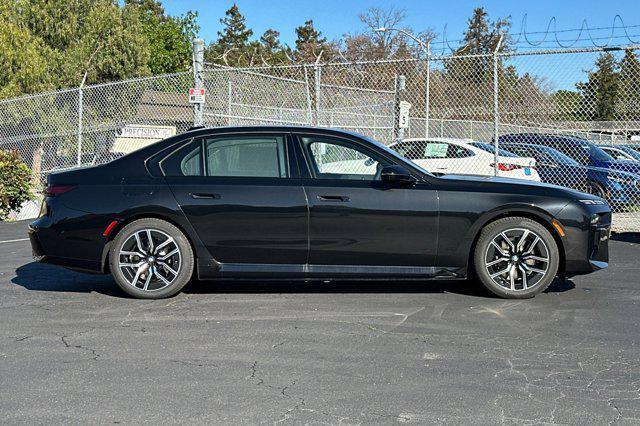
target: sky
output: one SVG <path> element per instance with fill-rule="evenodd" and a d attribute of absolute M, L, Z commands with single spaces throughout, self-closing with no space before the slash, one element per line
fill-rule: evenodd
<path fill-rule="evenodd" d="M 532 41 L 538 40 L 543 35 L 531 33 L 545 31 L 551 19 L 555 18 L 557 30 L 579 29 L 586 18 L 590 29 L 613 26 L 615 16 L 620 14 L 631 38 L 640 45 L 640 0 L 533 0 L 509 1 L 487 0 L 482 1 L 452 0 L 386 0 L 237 0 L 238 7 L 246 19 L 247 26 L 253 30 L 256 40 L 269 27 L 281 32 L 281 41 L 291 46 L 295 44 L 295 27 L 302 25 L 306 20 L 313 19 L 315 25 L 329 40 L 340 39 L 343 35 L 363 30 L 358 15 L 371 7 L 404 9 L 407 15 L 404 25 L 417 31 L 432 30 L 439 35 L 438 42 L 433 44 L 434 53 L 448 53 L 443 42 L 446 26 L 446 38 L 453 47 L 457 47 L 455 40 L 460 40 L 474 8 L 481 6 L 487 10 L 491 21 L 510 16 L 513 24 L 511 32 L 516 34 L 521 32 L 523 19 L 526 15 L 526 29 Z M 586 71 L 592 68 L 598 53 L 574 55 L 553 55 L 520 57 L 513 61 L 519 72 L 527 72 L 535 76 L 543 77 L 552 84 L 550 89 L 575 89 L 575 84 L 586 79 Z M 179 15 L 191 10 L 199 13 L 200 36 L 208 43 L 217 40 L 217 33 L 222 27 L 220 20 L 227 9 L 233 5 L 233 0 L 162 0 L 166 11 L 172 15 Z M 591 31 L 597 43 L 604 44 L 611 35 L 611 29 Z M 620 44 L 629 44 L 621 29 L 622 23 L 619 19 L 615 24 L 617 28 L 613 42 Z M 578 31 L 557 34 L 560 41 L 567 44 L 578 36 Z M 552 34 L 541 47 L 558 48 Z M 575 47 L 592 46 L 585 33 Z M 521 50 L 540 50 L 524 44 Z"/>
<path fill-rule="evenodd" d="M 459 39 L 474 8 L 484 6 L 492 19 L 511 15 L 515 32 L 519 31 L 522 18 L 527 14 L 527 31 L 543 31 L 552 17 L 556 17 L 558 29 L 580 28 L 583 18 L 588 20 L 590 27 L 611 26 L 615 15 L 621 15 L 626 25 L 640 25 L 640 0 L 537 0 L 507 1 L 487 0 L 483 1 L 427 0 L 382 1 L 378 0 L 236 0 L 238 6 L 247 19 L 247 25 L 254 30 L 254 36 L 260 36 L 267 28 L 273 28 L 281 32 L 282 42 L 292 45 L 295 39 L 295 27 L 303 24 L 305 20 L 313 19 L 315 26 L 330 39 L 339 38 L 346 33 L 351 33 L 361 28 L 357 15 L 371 7 L 406 9 L 406 25 L 417 30 L 432 29 L 441 34 L 447 24 L 447 39 Z M 182 14 L 189 10 L 198 11 L 201 29 L 200 36 L 208 42 L 216 39 L 221 26 L 219 20 L 235 1 L 223 0 L 163 0 L 164 8 L 171 14 Z M 640 27 L 632 29 L 635 34 L 640 34 Z"/>

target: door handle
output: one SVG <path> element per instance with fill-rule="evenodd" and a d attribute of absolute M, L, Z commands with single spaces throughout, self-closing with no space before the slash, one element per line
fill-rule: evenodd
<path fill-rule="evenodd" d="M 222 197 L 218 194 L 210 193 L 190 193 L 190 196 L 194 199 L 219 199 Z"/>
<path fill-rule="evenodd" d="M 327 195 L 318 195 L 317 198 L 319 201 L 334 202 L 349 202 L 350 198 L 347 196 Z"/>

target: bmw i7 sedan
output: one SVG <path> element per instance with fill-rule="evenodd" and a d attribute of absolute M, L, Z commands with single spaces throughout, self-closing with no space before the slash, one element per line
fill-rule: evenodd
<path fill-rule="evenodd" d="M 199 128 L 156 143 L 102 165 L 50 174 L 40 217 L 28 228 L 34 255 L 40 261 L 79 270 L 111 274 L 118 285 L 133 297 L 160 298 L 176 294 L 192 279 L 404 279 L 474 279 L 500 298 L 529 298 L 546 289 L 556 276 L 567 277 L 589 273 L 607 266 L 611 211 L 604 199 L 565 188 L 525 180 L 449 175 L 435 176 L 389 148 L 362 135 L 328 128 L 278 127 Z"/>

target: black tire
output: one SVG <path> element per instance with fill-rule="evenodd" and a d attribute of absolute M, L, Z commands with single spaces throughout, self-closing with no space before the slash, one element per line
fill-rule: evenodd
<path fill-rule="evenodd" d="M 109 257 L 111 274 L 120 288 L 133 297 L 147 299 L 160 299 L 175 295 L 189 282 L 193 274 L 194 264 L 194 256 L 192 248 L 185 234 L 171 223 L 155 218 L 145 218 L 134 221 L 122 228 L 114 238 Z M 121 266 L 121 264 L 143 264 L 144 271 L 137 277 L 139 267 Z M 129 250 L 145 254 L 141 257 L 136 255 L 131 257 L 120 253 Z M 139 249 L 136 238 L 136 232 L 144 248 Z M 165 255 L 175 252 L 176 248 L 178 251 L 169 258 L 163 259 Z M 147 234 L 147 229 L 150 233 L 152 245 L 149 245 Z M 163 247 L 162 243 L 170 239 L 174 240 Z M 140 280 L 149 277 L 146 283 Z M 152 252 L 148 256 L 146 252 Z"/>
<path fill-rule="evenodd" d="M 475 275 L 489 292 L 502 298 L 517 299 L 531 298 L 543 291 L 551 284 L 557 274 L 560 258 L 559 250 L 556 242 L 550 232 L 540 223 L 525 217 L 507 217 L 495 221 L 489 224 L 482 230 L 474 250 L 473 257 Z M 521 250 L 517 242 L 524 239 Z M 539 260 L 547 257 L 547 263 Z M 510 242 L 505 241 L 504 236 L 508 238 Z M 498 273 L 508 269 L 507 273 Z M 544 274 L 532 271 L 544 271 Z M 533 253 L 527 254 L 528 249 Z"/>
<path fill-rule="evenodd" d="M 606 192 L 606 191 L 603 186 L 596 182 L 591 181 L 587 181 L 586 184 L 585 192 L 594 195 L 606 200 L 607 199 Z"/>

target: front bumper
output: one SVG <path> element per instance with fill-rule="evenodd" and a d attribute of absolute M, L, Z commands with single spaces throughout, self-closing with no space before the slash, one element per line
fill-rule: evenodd
<path fill-rule="evenodd" d="M 598 215 L 599 219 L 598 223 L 593 225 L 590 224 L 578 232 L 572 233 L 568 235 L 567 243 L 569 247 L 566 251 L 566 266 L 565 275 L 569 277 L 577 275 L 587 274 L 607 267 L 609 262 L 609 249 L 608 245 L 611 231 L 611 215 L 610 211 L 600 211 L 592 214 Z"/>

